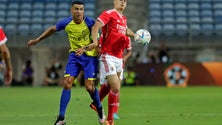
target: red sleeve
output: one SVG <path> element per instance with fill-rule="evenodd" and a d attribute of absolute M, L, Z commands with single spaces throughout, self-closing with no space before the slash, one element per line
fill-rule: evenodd
<path fill-rule="evenodd" d="M 7 40 L 7 38 L 2 28 L 0 26 L 0 45 L 4 44 Z"/>

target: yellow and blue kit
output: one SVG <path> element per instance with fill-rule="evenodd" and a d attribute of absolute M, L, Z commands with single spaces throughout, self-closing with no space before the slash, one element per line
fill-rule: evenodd
<path fill-rule="evenodd" d="M 64 76 L 72 76 L 77 77 L 80 71 L 83 70 L 84 72 L 85 79 L 92 80 L 96 79 L 97 69 L 98 62 L 97 55 L 97 51 L 94 49 L 90 51 L 86 51 L 83 55 L 79 56 L 77 56 L 75 55 L 75 51 L 79 48 L 81 48 L 91 43 L 92 42 L 91 37 L 91 29 L 95 22 L 95 21 L 87 17 L 84 17 L 84 20 L 79 24 L 75 23 L 73 20 L 72 16 L 67 18 L 66 18 L 56 23 L 56 30 L 58 31 L 65 30 L 66 34 L 67 34 L 70 45 L 69 55 Z"/>

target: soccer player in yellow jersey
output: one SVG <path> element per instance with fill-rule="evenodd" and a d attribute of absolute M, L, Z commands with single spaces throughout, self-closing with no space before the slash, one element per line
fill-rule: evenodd
<path fill-rule="evenodd" d="M 90 51 L 87 51 L 86 48 L 87 45 L 91 44 L 92 40 L 90 38 L 91 27 L 93 26 L 95 22 L 89 18 L 85 16 L 84 15 L 84 3 L 80 1 L 73 1 L 72 3 L 71 10 L 72 16 L 71 16 L 60 21 L 55 25 L 49 28 L 42 33 L 38 38 L 28 41 L 27 46 L 31 46 L 36 44 L 42 40 L 53 34 L 57 31 L 65 30 L 66 34 L 67 34 L 70 45 L 69 55 L 65 71 L 63 83 L 63 90 L 61 95 L 60 104 L 60 108 L 58 117 L 54 125 L 62 125 L 66 124 L 65 119 L 65 115 L 66 109 L 71 97 L 71 89 L 73 82 L 77 77 L 81 70 L 85 71 L 84 72 L 85 80 L 85 87 L 86 89 L 89 93 L 93 101 L 96 102 L 96 106 L 98 110 L 99 121 L 101 125 L 105 122 L 106 118 L 101 104 L 100 101 L 98 92 L 95 86 L 95 82 L 96 78 L 98 61 L 97 56 L 97 51 L 94 49 Z"/>

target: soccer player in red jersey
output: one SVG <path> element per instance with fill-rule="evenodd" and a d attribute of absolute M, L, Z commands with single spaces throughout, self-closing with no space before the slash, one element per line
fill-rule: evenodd
<path fill-rule="evenodd" d="M 6 65 L 6 70 L 4 76 L 4 84 L 8 86 L 9 85 L 11 84 L 12 78 L 12 68 L 11 59 L 10 52 L 6 44 L 7 38 L 1 26 L 0 27 L 0 51 L 1 51 L 4 62 Z"/>
<path fill-rule="evenodd" d="M 123 68 L 124 70 L 124 65 L 127 60 L 131 55 L 132 53 L 131 48 L 132 50 L 131 41 L 130 37 L 126 37 L 125 41 L 122 41 L 125 46 L 125 48 L 121 48 L 126 51 L 124 53 L 123 51 L 122 58 L 123 64 Z M 101 85 L 99 93 L 100 101 L 102 102 L 106 95 L 109 94 L 110 90 L 110 88 L 108 84 L 106 79 L 100 79 L 100 83 Z M 118 113 L 119 105 L 119 96 L 118 94 L 117 101 L 118 101 L 116 105 L 114 107 L 114 111 L 113 118 L 115 119 L 119 119 Z M 100 52 L 101 48 L 102 42 L 104 42 L 103 37 L 104 36 L 106 32 L 102 32 L 105 33 L 101 35 L 99 42 L 98 52 Z M 96 111 L 96 108 L 94 103 L 93 101 L 90 105 L 90 107 Z M 123 71 L 122 69 L 121 75 L 119 77 L 120 81 L 122 80 L 123 76 Z M 104 78 L 106 77 L 101 77 Z"/>
<path fill-rule="evenodd" d="M 104 83 L 105 82 L 101 80 L 107 80 L 107 82 L 110 88 L 110 91 L 108 97 L 108 116 L 107 120 L 106 125 L 114 125 L 113 115 L 114 113 L 115 106 L 118 105 L 118 98 L 121 84 L 119 79 L 123 70 L 123 61 L 122 56 L 125 46 L 126 36 L 134 37 L 135 35 L 127 26 L 127 20 L 125 16 L 124 17 L 123 12 L 125 9 L 127 4 L 127 0 L 114 0 L 113 3 L 114 3 L 114 7 L 113 9 L 104 11 L 97 19 L 93 27 L 92 28 L 92 34 L 93 44 L 86 46 L 86 50 L 90 50 L 98 46 L 98 42 L 97 35 L 99 31 L 100 28 L 102 28 L 103 40 L 101 47 L 100 55 L 99 59 L 100 63 L 100 70 L 99 68 L 100 74 L 100 83 Z"/>

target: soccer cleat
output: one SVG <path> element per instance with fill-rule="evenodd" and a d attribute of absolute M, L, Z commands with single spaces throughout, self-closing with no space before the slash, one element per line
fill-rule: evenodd
<path fill-rule="evenodd" d="M 104 111 L 102 107 L 101 108 L 97 108 L 94 102 L 93 101 L 90 105 L 91 110 L 92 109 L 98 114 L 99 118 L 99 122 L 100 124 L 104 124 L 106 121 L 106 117 Z"/>
<path fill-rule="evenodd" d="M 56 125 L 65 125 L 66 123 L 65 119 L 63 119 L 63 120 L 58 117 L 55 123 L 53 124 Z"/>
<path fill-rule="evenodd" d="M 117 113 L 115 113 L 114 112 L 113 117 L 115 120 L 121 119 L 120 118 Z"/>
<path fill-rule="evenodd" d="M 106 118 L 103 108 L 102 107 L 97 109 L 97 113 L 99 117 L 99 122 L 100 124 L 104 124 L 106 122 Z"/>
<path fill-rule="evenodd" d="M 106 125 L 114 125 L 114 121 L 110 120 L 107 120 L 106 123 Z"/>

